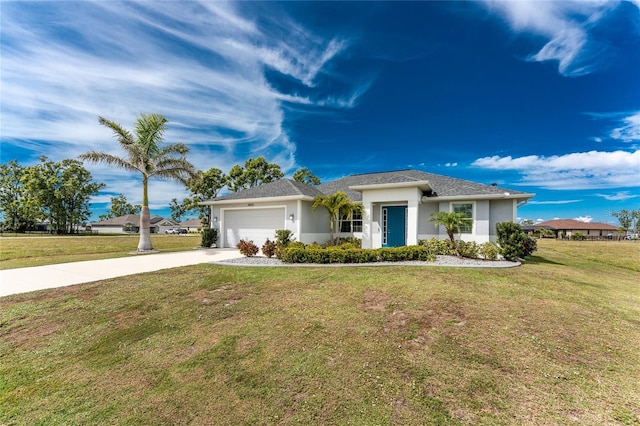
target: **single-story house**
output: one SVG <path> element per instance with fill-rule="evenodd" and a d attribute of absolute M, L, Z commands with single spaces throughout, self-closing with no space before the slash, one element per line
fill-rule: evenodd
<path fill-rule="evenodd" d="M 153 224 L 157 227 L 157 232 L 163 234 L 168 230 L 174 228 L 180 228 L 180 224 L 176 221 L 171 219 L 167 219 L 161 218 L 161 220 Z"/>
<path fill-rule="evenodd" d="M 534 230 L 543 228 L 548 229 L 554 232 L 556 238 L 569 238 L 577 232 L 581 233 L 588 239 L 609 239 L 618 237 L 618 227 L 609 224 L 596 222 L 586 222 L 570 219 L 555 219 L 534 224 L 529 227 Z"/>
<path fill-rule="evenodd" d="M 202 220 L 198 218 L 196 219 L 190 219 L 180 222 L 180 227 L 187 230 L 188 233 L 197 233 L 201 231 L 202 227 Z"/>
<path fill-rule="evenodd" d="M 86 228 L 87 231 L 91 231 L 95 233 L 138 233 L 140 228 L 140 215 L 130 214 L 101 221 L 89 223 Z M 158 233 L 160 229 L 158 223 L 162 223 L 165 219 L 159 216 L 151 216 L 150 221 L 150 233 Z"/>
<path fill-rule="evenodd" d="M 534 195 L 526 193 L 415 170 L 395 171 L 352 175 L 317 186 L 313 186 L 287 179 L 283 179 L 225 195 L 203 202 L 211 208 L 211 227 L 219 230 L 218 247 L 234 247 L 240 239 L 252 240 L 260 247 L 267 238 L 274 240 L 276 229 L 288 229 L 293 231 L 295 240 L 307 243 L 317 242 L 322 244 L 329 240 L 329 215 L 323 207 L 312 210 L 313 199 L 319 195 L 330 195 L 340 191 L 345 192 L 352 201 L 362 203 L 364 210 L 362 215 L 355 214 L 349 219 L 343 216 L 335 229 L 341 231 L 341 237 L 352 236 L 362 239 L 362 248 L 372 248 L 414 245 L 421 239 L 438 238 L 447 238 L 444 228 L 437 228 L 428 220 L 431 215 L 439 211 L 451 211 L 464 212 L 472 221 L 472 225 L 463 230 L 461 236 L 462 240 L 473 240 L 479 243 L 496 240 L 496 223 L 517 220 L 517 207 L 528 201 Z"/>

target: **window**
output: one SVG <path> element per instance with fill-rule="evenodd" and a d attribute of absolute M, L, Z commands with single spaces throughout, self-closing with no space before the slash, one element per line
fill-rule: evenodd
<path fill-rule="evenodd" d="M 340 221 L 339 226 L 340 232 L 362 232 L 362 214 L 357 212 L 353 212 L 349 220 L 347 215 L 342 215 Z"/>
<path fill-rule="evenodd" d="M 466 217 L 470 218 L 472 220 L 467 223 L 462 224 L 460 227 L 460 232 L 463 233 L 468 234 L 472 233 L 473 226 L 473 203 L 452 203 L 452 211 L 458 213 L 464 213 Z"/>

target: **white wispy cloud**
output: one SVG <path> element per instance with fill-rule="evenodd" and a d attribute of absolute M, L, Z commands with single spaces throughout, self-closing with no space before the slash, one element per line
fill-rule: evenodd
<path fill-rule="evenodd" d="M 539 62 L 553 60 L 558 62 L 558 69 L 561 74 L 567 76 L 578 76 L 587 74 L 605 64 L 606 60 L 602 55 L 602 46 L 592 38 L 592 31 L 607 14 L 619 6 L 619 2 L 613 1 L 588 1 L 584 0 L 572 1 L 515 1 L 483 0 L 482 3 L 491 11 L 501 16 L 508 24 L 515 33 L 529 33 L 535 36 L 543 37 L 547 40 L 542 48 L 528 57 L 529 60 Z M 635 4 L 640 8 L 640 1 Z"/>
<path fill-rule="evenodd" d="M 609 201 L 622 201 L 626 200 L 640 197 L 638 194 L 633 194 L 629 191 L 620 191 L 613 194 L 606 194 L 598 193 L 594 194 L 594 195 L 605 199 Z M 639 173 L 640 176 L 640 170 Z"/>
<path fill-rule="evenodd" d="M 494 170 L 511 170 L 519 172 L 522 176 L 522 185 L 538 186 L 543 188 L 568 190 L 583 189 L 635 187 L 639 187 L 640 157 L 640 149 L 633 152 L 619 151 L 608 152 L 596 151 L 549 156 L 534 155 L 514 158 L 510 156 L 503 157 L 497 156 L 485 157 L 475 160 L 472 165 L 480 168 Z"/>
<path fill-rule="evenodd" d="M 579 216 L 574 218 L 574 220 L 581 222 L 589 223 L 593 221 L 593 217 L 589 215 L 585 215 L 587 216 Z"/>
<path fill-rule="evenodd" d="M 611 133 L 611 137 L 618 140 L 625 142 L 640 141 L 640 111 L 633 114 L 622 119 L 621 126 L 614 129 Z"/>
<path fill-rule="evenodd" d="M 343 93 L 327 94 L 317 76 L 330 76 L 329 63 L 349 49 L 348 39 L 314 34 L 283 14 L 261 15 L 259 20 L 243 13 L 242 4 L 210 1 L 163 2 L 161 8 L 152 2 L 49 2 L 45 8 L 33 3 L 3 2 L 0 31 L 2 43 L 1 81 L 3 102 L 2 132 L 3 144 L 14 144 L 32 151 L 34 160 L 43 153 L 55 160 L 72 157 L 89 150 L 100 150 L 120 154 L 110 131 L 97 123 L 99 114 L 130 129 L 138 113 L 163 113 L 170 120 L 165 139 L 169 142 L 183 142 L 191 147 L 190 159 L 199 170 L 217 166 L 225 171 L 252 156 L 264 156 L 287 171 L 296 167 L 296 146 L 283 125 L 285 118 L 284 103 L 312 108 L 352 108 L 371 82 L 357 82 Z M 107 183 L 107 191 L 125 194 L 131 203 L 140 202 L 139 184 L 134 177 L 99 165 L 87 165 L 96 179 Z M 277 70 L 305 88 L 304 96 L 278 90 L 266 79 L 266 69 Z M 180 197 L 184 191 L 176 184 L 160 182 L 151 185 L 158 191 L 154 202 L 166 205 L 171 198 Z"/>

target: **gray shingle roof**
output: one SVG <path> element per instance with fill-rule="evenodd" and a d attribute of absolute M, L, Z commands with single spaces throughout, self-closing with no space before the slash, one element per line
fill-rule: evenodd
<path fill-rule="evenodd" d="M 217 197 L 214 201 L 233 200 L 239 200 L 259 198 L 266 198 L 292 196 L 308 196 L 313 197 L 323 194 L 314 187 L 300 182 L 294 181 L 290 179 L 281 179 L 276 181 L 264 184 L 247 189 Z"/>
<path fill-rule="evenodd" d="M 434 196 L 441 197 L 489 195 L 501 196 L 506 192 L 515 195 L 526 193 L 494 186 L 482 184 L 446 176 L 409 169 L 396 171 L 352 175 L 323 184 L 315 187 L 288 179 L 284 179 L 233 193 L 217 197 L 215 201 L 278 197 L 287 196 L 307 196 L 314 197 L 318 195 L 329 195 L 339 191 L 344 191 L 352 201 L 362 201 L 362 193 L 349 188 L 364 185 L 377 185 L 407 183 L 428 181 Z"/>
<path fill-rule="evenodd" d="M 353 175 L 324 184 L 316 187 L 321 191 L 327 194 L 343 191 L 354 201 L 359 201 L 362 199 L 361 192 L 350 190 L 349 187 L 363 185 L 378 185 L 399 183 L 428 181 L 430 186 L 435 194 L 433 195 L 440 197 L 490 195 L 502 195 L 506 192 L 516 195 L 525 193 L 495 186 L 487 185 L 441 175 L 413 170 L 405 170 L 375 173 Z"/>

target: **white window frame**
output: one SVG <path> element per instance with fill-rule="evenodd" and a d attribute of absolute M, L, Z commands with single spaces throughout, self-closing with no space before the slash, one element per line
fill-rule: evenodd
<path fill-rule="evenodd" d="M 471 229 L 468 233 L 461 230 L 460 234 L 467 235 L 475 235 L 476 225 L 476 201 L 457 201 L 455 202 L 450 202 L 450 212 L 455 212 L 454 207 L 456 205 L 471 205 Z"/>

